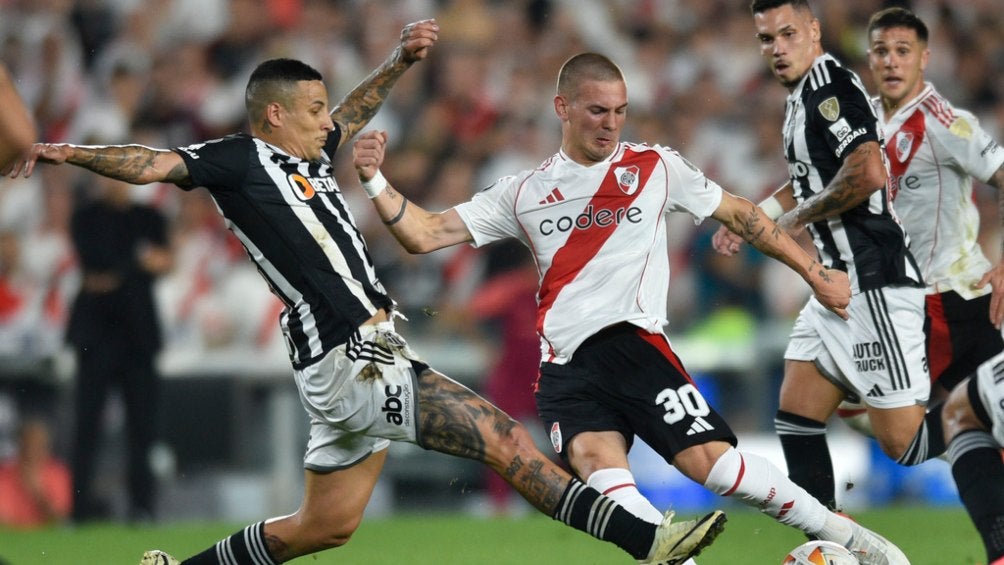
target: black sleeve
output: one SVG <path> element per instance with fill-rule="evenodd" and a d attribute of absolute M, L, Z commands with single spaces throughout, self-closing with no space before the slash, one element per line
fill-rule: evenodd
<path fill-rule="evenodd" d="M 334 129 L 329 134 L 323 149 L 330 159 L 334 160 L 334 155 L 341 141 L 342 135 L 340 127 L 337 123 L 334 123 Z"/>
<path fill-rule="evenodd" d="M 173 149 L 184 160 L 193 184 L 188 189 L 201 186 L 213 190 L 235 190 L 240 187 L 249 169 L 251 153 L 255 147 L 253 139 L 245 135 L 234 135 L 222 138 Z"/>
<path fill-rule="evenodd" d="M 823 85 L 809 95 L 806 100 L 806 119 L 809 130 L 824 139 L 835 157 L 841 160 L 858 146 L 869 141 L 879 142 L 876 116 L 865 91 L 856 77 L 842 69 L 832 69 L 844 72 L 835 73 L 832 81 Z"/>

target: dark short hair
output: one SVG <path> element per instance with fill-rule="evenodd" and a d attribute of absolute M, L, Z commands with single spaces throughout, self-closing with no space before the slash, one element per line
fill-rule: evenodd
<path fill-rule="evenodd" d="M 928 28 L 921 18 L 908 9 L 901 7 L 892 7 L 874 13 L 869 20 L 867 28 L 867 32 L 869 37 L 874 30 L 882 30 L 892 28 L 905 28 L 914 30 L 919 40 L 924 43 L 927 43 L 929 35 Z"/>
<path fill-rule="evenodd" d="M 808 10 L 811 14 L 811 8 L 807 0 L 752 0 L 750 6 L 751 14 L 755 15 L 776 8 L 786 5 L 790 5 L 796 10 Z"/>
<path fill-rule="evenodd" d="M 278 58 L 265 61 L 256 67 L 249 78 L 245 94 L 245 102 L 248 113 L 252 118 L 258 116 L 269 103 L 277 101 L 286 106 L 295 88 L 297 81 L 319 81 L 324 79 L 318 70 L 299 60 L 284 58 Z"/>
<path fill-rule="evenodd" d="M 576 55 L 567 60 L 560 69 L 557 84 L 557 91 L 559 95 L 570 97 L 581 83 L 588 80 L 599 81 L 624 81 L 623 75 L 619 67 L 609 58 L 599 53 L 585 52 Z"/>

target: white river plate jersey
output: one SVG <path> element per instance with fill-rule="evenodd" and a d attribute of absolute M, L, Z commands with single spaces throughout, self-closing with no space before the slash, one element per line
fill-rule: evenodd
<path fill-rule="evenodd" d="M 541 338 L 542 360 L 557 363 L 567 362 L 579 344 L 602 328 L 624 320 L 652 332 L 661 332 L 666 321 L 666 306 L 670 273 L 665 215 L 676 210 L 689 213 L 697 224 L 716 210 L 722 198 L 722 189 L 676 152 L 665 147 L 621 142 L 609 158 L 586 167 L 573 161 L 561 151 L 543 162 L 538 168 L 501 179 L 468 202 L 455 207 L 479 246 L 507 237 L 516 237 L 529 247 L 535 258 L 539 276 L 537 331 Z"/>
<path fill-rule="evenodd" d="M 880 101 L 873 99 L 886 139 L 886 151 L 891 171 L 894 208 L 910 238 L 910 249 L 922 272 L 930 292 L 954 291 L 968 299 L 988 293 L 990 286 L 977 290 L 970 289 L 991 266 L 977 242 L 979 218 L 973 199 L 973 177 L 984 182 L 1004 163 L 1004 151 L 980 126 L 973 114 L 953 107 L 928 84 L 922 92 L 892 115 L 886 124 Z"/>

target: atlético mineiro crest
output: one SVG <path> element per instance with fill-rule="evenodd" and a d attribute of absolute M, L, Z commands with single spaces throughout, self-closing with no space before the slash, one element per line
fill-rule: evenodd
<path fill-rule="evenodd" d="M 635 165 L 624 167 L 616 167 L 614 173 L 617 179 L 618 185 L 623 192 L 628 195 L 634 194 L 638 188 L 638 179 L 640 171 L 639 167 Z"/>
<path fill-rule="evenodd" d="M 896 134 L 896 143 L 895 145 L 897 157 L 901 163 L 905 162 L 911 154 L 914 139 L 913 132 L 901 131 Z"/>
<path fill-rule="evenodd" d="M 562 436 L 559 423 L 558 422 L 554 422 L 551 427 L 550 434 L 550 439 L 553 447 L 556 453 L 562 453 Z"/>

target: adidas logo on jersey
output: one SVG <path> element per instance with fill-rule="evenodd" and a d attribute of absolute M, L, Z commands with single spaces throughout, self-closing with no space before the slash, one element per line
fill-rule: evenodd
<path fill-rule="evenodd" d="M 702 417 L 695 417 L 694 421 L 687 432 L 687 436 L 698 434 L 703 432 L 710 431 L 715 428 Z"/>
<path fill-rule="evenodd" d="M 557 187 L 555 187 L 545 199 L 542 200 L 537 204 L 542 205 L 552 204 L 566 200 Z"/>
<path fill-rule="evenodd" d="M 884 393 L 878 385 L 874 385 L 868 392 L 866 396 L 871 398 L 880 397 L 884 396 Z"/>

